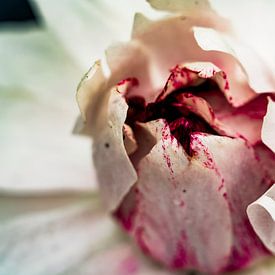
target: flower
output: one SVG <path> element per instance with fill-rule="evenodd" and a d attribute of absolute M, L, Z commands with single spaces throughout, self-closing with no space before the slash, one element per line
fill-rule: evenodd
<path fill-rule="evenodd" d="M 103 199 L 108 209 L 134 239 L 143 252 L 170 269 L 191 269 L 212 274 L 242 269 L 271 254 L 262 241 L 253 230 L 246 212 L 247 207 L 269 189 L 275 183 L 274 154 L 262 141 L 272 148 L 271 134 L 266 132 L 263 122 L 268 106 L 273 104 L 274 97 L 275 79 L 268 66 L 253 50 L 234 37 L 227 21 L 214 12 L 206 1 L 149 1 L 154 8 L 177 13 L 162 20 L 152 21 L 140 14 L 136 14 L 131 42 L 110 47 L 106 52 L 107 70 L 103 62 L 98 61 L 86 75 L 80 84 L 77 96 L 82 115 L 77 127 L 78 131 L 93 136 L 93 156 Z"/>
<path fill-rule="evenodd" d="M 41 275 L 46 274 L 161 274 L 167 275 L 175 273 L 159 266 L 139 253 L 133 244 L 109 217 L 99 203 L 94 176 L 90 181 L 89 152 L 89 140 L 69 136 L 71 124 L 77 111 L 73 97 L 75 83 L 83 70 L 95 56 L 99 55 L 98 51 L 108 44 L 115 37 L 122 38 L 126 36 L 125 29 L 130 25 L 129 20 L 137 5 L 143 7 L 142 2 L 137 0 L 129 6 L 127 1 L 117 0 L 115 8 L 108 0 L 77 2 L 73 0 L 36 0 L 37 4 L 46 24 L 41 28 L 0 30 L 0 54 L 3 65 L 0 78 L 1 116 L 1 128 L 0 219 L 0 274 L 6 275 L 15 274 Z M 274 259 L 272 258 L 236 274 L 274 274 Z M 124 124 L 125 143 L 129 154 L 136 148 L 133 130 Z M 238 12 L 234 11 L 234 16 L 241 14 L 243 19 L 248 13 L 241 12 L 242 3 L 238 3 Z M 266 134 L 265 142 L 272 142 L 272 132 Z M 266 129 L 271 130 L 268 126 L 272 121 L 266 115 L 265 120 Z M 257 43 L 258 47 L 272 45 L 272 43 Z M 235 20 L 241 22 L 243 29 L 249 21 Z M 265 55 L 272 54 L 271 50 L 263 51 Z M 263 9 L 267 13 L 271 9 L 268 3 L 268 9 Z M 262 42 L 265 32 L 260 32 Z M 268 36 L 266 41 L 271 41 L 272 36 Z M 264 22 L 269 21 L 266 13 Z M 270 100 L 269 108 L 273 107 Z M 126 86 L 120 85 L 120 89 Z"/>

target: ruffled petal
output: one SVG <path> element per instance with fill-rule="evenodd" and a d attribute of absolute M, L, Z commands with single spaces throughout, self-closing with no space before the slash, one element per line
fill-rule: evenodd
<path fill-rule="evenodd" d="M 103 198 L 108 210 L 115 210 L 123 198 L 129 191 L 132 185 L 136 182 L 137 178 L 136 172 L 130 161 L 125 148 L 123 137 L 123 128 L 126 117 L 128 107 L 123 96 L 114 89 L 111 93 L 109 101 L 108 114 L 108 123 L 102 131 L 101 133 L 94 136 L 93 151 L 94 161 L 100 185 L 100 188 Z"/>
<path fill-rule="evenodd" d="M 117 84 L 121 84 L 121 81 L 129 79 L 135 79 L 137 83 L 135 90 L 131 89 L 132 96 L 138 95 L 146 93 L 148 97 L 152 96 L 152 92 L 154 94 L 152 81 L 153 81 L 151 73 L 149 52 L 145 46 L 137 40 L 134 40 L 127 43 L 122 43 L 114 45 L 110 47 L 106 50 L 106 60 L 110 70 L 111 76 L 110 74 L 109 85 L 113 86 Z"/>
<path fill-rule="evenodd" d="M 75 132 L 81 134 L 92 135 L 98 131 L 99 127 L 101 127 L 101 119 L 105 118 L 107 114 L 105 109 L 107 104 L 109 94 L 105 93 L 107 79 L 103 72 L 102 66 L 100 61 L 97 61 L 82 78 L 78 86 L 77 91 L 76 97 L 81 114 L 81 118 L 77 121 L 77 125 L 75 127 Z M 92 125 L 94 127 L 88 127 Z"/>
<path fill-rule="evenodd" d="M 262 141 L 261 132 L 263 122 L 263 118 L 266 112 L 268 100 L 266 95 L 260 95 L 255 98 L 243 106 L 235 108 L 229 104 L 221 94 L 220 91 L 215 90 L 199 91 L 197 96 L 204 98 L 212 108 L 216 118 L 219 122 L 226 126 L 224 132 L 230 136 L 237 137 L 241 137 L 248 141 L 250 144 L 254 145 Z"/>
<path fill-rule="evenodd" d="M 82 120 L 78 121 L 77 130 L 83 133 L 91 135 L 94 141 L 93 152 L 95 165 L 102 192 L 103 198 L 109 210 L 114 210 L 118 205 L 129 190 L 132 185 L 136 182 L 137 176 L 135 171 L 128 157 L 123 141 L 123 127 L 126 117 L 128 108 L 122 93 L 123 88 L 121 86 L 127 85 L 127 81 L 122 84 L 117 83 L 121 80 L 133 76 L 137 81 L 138 89 L 147 89 L 150 85 L 146 68 L 148 68 L 146 54 L 143 49 L 138 43 L 133 42 L 126 46 L 123 44 L 109 48 L 106 53 L 108 63 L 110 70 L 110 75 L 103 71 L 103 67 L 99 61 L 92 68 L 84 77 L 79 86 L 77 96 L 82 115 Z M 129 61 L 134 65 L 129 67 Z"/>
<path fill-rule="evenodd" d="M 275 39 L 273 35 L 273 26 L 275 5 L 273 1 L 266 0 L 244 1 L 237 3 L 237 7 L 229 1 L 210 0 L 211 5 L 221 16 L 230 19 L 233 29 L 239 40 L 250 48 L 256 51 L 256 52 L 267 65 L 271 68 L 271 72 L 274 72 L 275 66 L 275 56 L 274 49 Z M 254 80 L 258 81 L 257 74 L 261 74 L 259 67 L 251 67 L 251 71 L 252 69 L 257 76 Z M 247 56 L 247 61 L 251 62 L 249 56 Z"/>
<path fill-rule="evenodd" d="M 236 71 L 235 74 L 232 74 L 233 81 L 233 85 L 230 89 L 232 93 L 236 98 L 236 101 L 240 96 L 240 101 L 245 100 L 246 96 L 248 100 L 252 98 L 253 94 L 249 88 L 244 86 L 241 93 L 239 92 L 238 87 L 235 87 L 235 82 L 248 82 L 249 86 L 257 93 L 262 93 L 274 91 L 275 87 L 275 79 L 272 72 L 268 67 L 264 61 L 249 47 L 245 45 L 231 36 L 220 33 L 213 29 L 207 28 L 195 27 L 194 30 L 195 36 L 198 43 L 204 50 L 211 52 L 222 52 L 227 53 L 235 57 L 238 63 L 242 66 L 239 68 L 239 72 Z"/>
<path fill-rule="evenodd" d="M 261 131 L 263 118 L 266 112 L 267 102 L 266 94 L 258 96 L 243 106 L 235 108 L 229 103 L 233 100 L 232 94 L 229 88 L 231 84 L 228 80 L 226 74 L 213 64 L 208 62 L 196 62 L 192 63 L 187 63 L 174 67 L 163 90 L 158 96 L 157 101 L 162 100 L 177 89 L 184 89 L 184 92 L 175 96 L 178 103 L 176 108 L 180 109 L 180 105 L 185 108 L 200 116 L 206 121 L 220 134 L 235 137 L 244 137 L 249 143 L 254 144 L 261 141 Z M 203 86 L 207 80 L 211 80 L 217 83 L 218 88 L 213 85 Z M 198 85 L 198 88 L 194 91 L 191 90 Z"/>
<path fill-rule="evenodd" d="M 137 88 L 133 90 L 144 90 L 149 91 L 151 86 L 150 80 L 148 74 L 148 66 L 147 55 L 142 46 L 138 43 L 135 42 L 126 44 L 121 43 L 108 48 L 106 52 L 106 60 L 104 57 L 103 61 L 97 61 L 82 78 L 77 90 L 77 99 L 81 112 L 82 120 L 79 120 L 76 131 L 85 134 L 95 136 L 100 135 L 101 131 L 106 128 L 108 119 L 108 101 L 112 88 L 114 88 L 123 95 L 130 83 L 128 80 L 135 79 Z M 128 66 L 130 62 L 132 66 Z"/>
<path fill-rule="evenodd" d="M 211 62 L 227 74 L 228 81 L 231 86 L 227 86 L 230 102 L 235 106 L 243 105 L 257 95 L 249 85 L 246 73 L 237 59 L 226 51 L 208 51 L 200 47 L 201 40 L 205 42 L 208 38 L 202 35 L 198 37 L 196 30 L 203 30 L 206 28 L 196 28 L 192 31 L 194 26 L 208 27 L 215 28 L 222 31 L 226 29 L 226 23 L 221 20 L 221 25 L 216 24 L 218 20 L 217 15 L 210 17 L 209 13 L 201 11 L 200 13 L 183 16 L 176 16 L 154 22 L 145 28 L 143 32 L 139 32 L 134 34 L 133 38 L 143 44 L 149 57 L 150 69 L 150 75 L 155 93 L 158 93 L 161 88 L 160 85 L 166 81 L 169 69 L 178 64 L 196 61 Z M 146 98 L 146 91 L 143 92 L 142 96 Z"/>
<path fill-rule="evenodd" d="M 265 115 L 264 120 L 262 128 L 262 139 L 265 144 L 274 152 L 275 152 L 275 102 L 271 99 L 269 99 L 267 111 L 266 117 Z"/>

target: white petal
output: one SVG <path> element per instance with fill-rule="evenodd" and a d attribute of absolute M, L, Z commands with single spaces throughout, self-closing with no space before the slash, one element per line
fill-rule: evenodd
<path fill-rule="evenodd" d="M 94 140 L 93 153 L 95 166 L 97 173 L 104 202 L 109 210 L 113 210 L 116 209 L 123 198 L 129 191 L 132 185 L 136 182 L 137 178 L 136 172 L 129 159 L 124 145 L 123 136 L 123 126 L 125 121 L 128 108 L 124 98 L 114 88 L 111 92 L 109 101 L 108 114 L 108 122 L 103 121 L 104 129 L 98 134 L 94 136 Z"/>
<path fill-rule="evenodd" d="M 234 29 L 234 31 L 242 41 L 257 52 L 271 68 L 273 72 L 275 68 L 275 54 L 274 50 L 275 38 L 273 34 L 274 17 L 275 5 L 274 1 L 266 0 L 256 0 L 252 1 L 246 0 L 236 2 L 215 0 L 210 0 L 211 5 L 218 13 L 227 18 L 230 19 Z M 260 71 L 256 68 L 254 68 L 255 73 Z"/>
<path fill-rule="evenodd" d="M 240 41 L 228 36 L 222 34 L 212 29 L 207 28 L 195 27 L 194 29 L 194 33 L 197 41 L 202 48 L 207 51 L 215 51 L 227 53 L 234 56 L 238 63 L 239 61 L 242 66 L 238 76 L 237 74 L 234 78 L 244 78 L 243 82 L 247 78 L 250 85 L 255 91 L 261 93 L 265 92 L 269 92 L 275 89 L 275 79 L 271 71 L 257 53 L 253 51 L 250 47 L 246 46 Z"/>
<path fill-rule="evenodd" d="M 150 77 L 150 73 L 149 54 L 145 46 L 138 41 L 134 40 L 128 43 L 122 43 L 109 47 L 106 51 L 106 60 L 111 72 L 111 76 L 110 80 L 113 86 L 122 80 L 126 79 L 130 77 L 138 79 L 138 91 L 142 91 L 150 94 L 151 92 L 152 86 L 151 82 L 153 81 Z"/>
<path fill-rule="evenodd" d="M 5 66 L 1 66 L 0 81 L 0 146 L 1 150 L 0 163 L 1 168 L 0 179 L 0 188 L 12 190 L 38 191 L 68 189 L 80 190 L 92 188 L 95 181 L 95 177 L 91 168 L 90 153 L 90 141 L 78 137 L 72 136 L 71 132 L 75 118 L 79 112 L 75 100 L 75 91 L 81 72 L 59 46 L 55 39 L 47 31 L 29 30 L 1 31 L 0 40 L 0 58 Z"/>
<path fill-rule="evenodd" d="M 120 69 L 109 78 L 104 76 L 101 63 L 97 62 L 87 74 L 80 84 L 77 94 L 77 98 L 81 109 L 84 122 L 78 123 L 77 128 L 82 126 L 80 132 L 91 135 L 94 141 L 93 148 L 93 152 L 94 162 L 104 202 L 109 210 L 114 210 L 118 205 L 130 188 L 136 182 L 137 176 L 126 152 L 123 140 L 123 126 L 126 118 L 128 107 L 123 97 L 116 88 L 110 88 L 116 83 L 117 75 L 121 73 Z"/>
<path fill-rule="evenodd" d="M 106 84 L 107 80 L 103 72 L 102 66 L 100 61 L 94 62 L 94 64 L 84 76 L 78 86 L 76 98 L 78 103 L 83 121 L 83 128 L 78 129 L 80 133 L 83 132 L 83 133 L 92 134 L 96 132 L 101 123 L 99 122 L 106 114 L 104 107 L 106 103 L 105 97 L 108 97 L 108 93 L 103 91 L 107 89 Z M 92 126 L 94 127 L 90 129 L 88 124 L 94 125 Z"/>
<path fill-rule="evenodd" d="M 113 222 L 99 211 L 98 201 L 93 199 L 91 195 L 84 197 L 66 197 L 68 198 L 56 197 L 49 198 L 41 197 L 1 197 L 0 207 L 1 211 L 0 240 L 0 275 L 7 275 L 14 274 L 23 275 L 34 275 L 63 274 L 69 271 L 88 257 L 91 257 L 102 249 L 105 249 L 106 241 L 110 246 L 116 239 Z"/>
<path fill-rule="evenodd" d="M 275 185 L 273 185 L 267 192 L 254 202 L 248 206 L 247 212 L 251 223 L 255 231 L 266 247 L 275 255 Z"/>
<path fill-rule="evenodd" d="M 275 152 L 275 103 L 273 100 L 269 99 L 268 107 L 267 109 L 267 113 L 264 119 L 262 130 L 262 139 L 265 144 L 274 152 Z"/>
<path fill-rule="evenodd" d="M 140 13 L 136 13 L 134 19 L 134 21 L 132 31 L 132 36 L 139 35 L 137 34 L 144 32 L 151 24 L 153 22 L 142 14 Z"/>
<path fill-rule="evenodd" d="M 73 275 L 77 274 L 86 275 L 108 275 L 112 274 L 135 275 L 173 275 L 174 272 L 165 269 L 152 263 L 137 251 L 136 247 L 128 243 L 125 240 L 120 243 L 109 246 L 104 250 L 96 252 L 96 255 L 92 255 L 78 267 L 72 270 L 68 275 Z M 183 272 L 182 275 L 189 274 L 184 272 Z"/>
<path fill-rule="evenodd" d="M 0 206 L 0 275 L 7 275 L 49 275 L 65 274 L 98 275 L 120 274 L 131 275 L 171 275 L 173 274 L 150 262 L 139 253 L 136 249 L 118 230 L 110 218 L 103 213 L 97 199 L 90 194 L 82 197 L 69 196 L 65 197 L 1 197 Z"/>

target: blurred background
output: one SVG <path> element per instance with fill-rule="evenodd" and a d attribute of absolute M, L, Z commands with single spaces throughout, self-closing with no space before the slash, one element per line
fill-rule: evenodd
<path fill-rule="evenodd" d="M 38 17 L 37 15 L 37 11 L 34 11 L 27 0 L 1 0 L 0 18 L 0 22 L 14 22 L 23 23 L 29 21 L 31 21 L 36 22 Z"/>

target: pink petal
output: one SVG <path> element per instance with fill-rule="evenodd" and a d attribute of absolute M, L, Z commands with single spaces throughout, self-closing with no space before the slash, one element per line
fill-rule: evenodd
<path fill-rule="evenodd" d="M 238 107 L 236 108 L 230 105 L 225 98 L 221 95 L 220 91 L 213 89 L 215 90 L 199 91 L 197 95 L 205 99 L 212 108 L 216 118 L 222 125 L 226 125 L 227 131 L 226 133 L 232 136 L 242 137 L 246 139 L 250 144 L 256 144 L 257 142 L 261 142 L 261 130 L 263 122 L 263 118 L 266 112 L 267 104 L 267 99 L 266 95 L 260 95 L 243 106 Z"/>
<path fill-rule="evenodd" d="M 177 96 L 177 100 L 180 102 L 177 107 L 180 111 L 181 106 L 187 109 L 203 118 L 210 126 L 220 134 L 223 135 L 234 137 L 239 137 L 239 134 L 235 130 L 233 127 L 228 127 L 228 125 L 222 123 L 222 121 L 216 118 L 216 116 L 212 108 L 207 102 L 206 100 L 200 97 L 187 93 L 182 93 Z"/>
<path fill-rule="evenodd" d="M 163 99 L 168 95 L 178 89 L 182 88 L 186 89 L 186 92 L 178 95 L 179 101 L 186 107 L 206 120 L 219 134 L 235 137 L 243 137 L 252 144 L 254 144 L 261 141 L 261 133 L 262 121 L 266 111 L 267 102 L 266 95 L 260 95 L 243 106 L 236 108 L 227 103 L 232 101 L 232 97 L 229 89 L 230 85 L 227 78 L 226 74 L 213 64 L 208 62 L 196 62 L 192 63 L 187 63 L 182 65 L 178 65 L 171 70 L 171 74 L 163 90 L 158 97 L 157 101 Z M 207 79 L 215 81 L 219 87 L 220 91 L 215 87 L 205 90 L 206 88 L 202 86 L 201 91 L 197 91 L 192 94 L 187 92 L 189 87 L 202 85 L 202 81 L 208 80 Z M 222 91 L 224 96 L 220 95 Z M 223 97 L 225 96 L 227 100 Z"/>
<path fill-rule="evenodd" d="M 194 153 L 192 158 L 188 157 L 177 142 L 169 133 L 166 126 L 162 131 L 157 130 L 156 140 L 159 140 L 140 162 L 137 167 L 139 181 L 125 199 L 122 205 L 116 213 L 116 217 L 120 219 L 125 228 L 132 234 L 145 253 L 172 268 L 191 268 L 205 272 L 217 272 L 223 270 L 232 270 L 249 265 L 255 259 L 267 254 L 259 239 L 255 235 L 248 221 L 245 210 L 248 204 L 260 195 L 265 192 L 269 185 L 269 181 L 264 178 L 265 174 L 254 155 L 253 149 L 246 146 L 243 140 L 200 134 L 193 134 L 193 141 L 191 145 Z"/>
<path fill-rule="evenodd" d="M 203 270 L 217 270 L 223 266 L 230 254 L 231 238 L 231 225 L 229 208 L 222 192 L 218 191 L 221 179 L 214 171 L 207 168 L 200 167 L 199 161 L 189 162 L 188 158 L 175 139 L 172 139 L 167 130 L 157 131 L 162 137 L 149 153 L 141 162 L 138 167 L 139 177 L 136 187 L 128 196 L 118 214 L 126 223 L 127 229 L 132 232 L 141 247 L 155 258 L 163 262 L 167 265 L 175 268 L 184 266 L 188 268 L 198 267 Z M 194 174 L 198 176 L 194 188 L 190 181 Z M 214 217 L 210 216 L 209 207 L 217 210 Z M 206 243 L 213 253 L 204 254 Z M 219 231 L 213 226 L 216 221 L 223 230 Z M 212 184 L 205 184 L 205 177 L 209 178 Z M 203 207 L 202 200 L 209 203 L 207 208 Z M 211 237 L 209 233 L 209 227 L 215 232 Z M 209 217 L 199 223 L 199 217 Z M 188 219 L 187 225 L 181 222 Z M 187 201 L 193 201 L 190 205 Z"/>
<path fill-rule="evenodd" d="M 244 141 L 239 139 L 231 139 L 223 137 L 208 136 L 199 139 L 211 155 L 210 160 L 210 165 L 216 169 L 224 179 L 225 195 L 229 205 L 231 213 L 231 219 L 233 226 L 232 234 L 233 236 L 233 243 L 231 253 L 231 257 L 224 269 L 228 271 L 238 269 L 247 266 L 255 260 L 267 254 L 267 252 L 262 245 L 260 240 L 256 236 L 250 225 L 245 211 L 247 206 L 256 198 L 267 190 L 270 185 L 270 177 L 266 174 L 274 172 L 274 166 L 268 171 L 254 151 L 252 147 L 248 147 Z"/>

